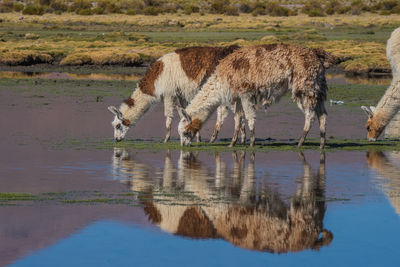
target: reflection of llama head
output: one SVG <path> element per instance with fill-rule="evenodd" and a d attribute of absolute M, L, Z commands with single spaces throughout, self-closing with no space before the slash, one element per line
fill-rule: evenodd
<path fill-rule="evenodd" d="M 366 159 L 369 166 L 370 167 L 376 170 L 378 174 L 377 178 L 383 179 L 382 182 L 384 190 L 396 212 L 396 213 L 400 215 L 400 198 L 398 197 L 398 193 L 400 190 L 400 153 L 396 151 L 394 152 L 387 152 L 383 153 L 382 151 L 368 151 L 366 155 Z"/>
<path fill-rule="evenodd" d="M 169 173 L 159 187 L 152 191 L 154 195 L 143 200 L 144 210 L 151 221 L 165 231 L 177 235 L 193 238 L 221 238 L 237 246 L 248 249 L 278 253 L 292 252 L 307 249 L 318 249 L 323 246 L 329 245 L 333 238 L 333 234 L 323 228 L 323 220 L 325 212 L 325 158 L 322 154 L 319 169 L 315 174 L 301 153 L 300 158 L 303 164 L 304 171 L 300 178 L 295 196 L 287 203 L 275 192 L 271 191 L 266 185 L 257 183 L 254 154 L 250 155 L 248 165 L 245 167 L 245 153 L 233 153 L 233 165 L 225 163 L 219 154 L 214 154 L 215 166 L 215 172 L 203 163 L 198 156 L 190 152 L 181 152 L 176 168 L 168 152 L 166 158 L 164 171 Z"/>

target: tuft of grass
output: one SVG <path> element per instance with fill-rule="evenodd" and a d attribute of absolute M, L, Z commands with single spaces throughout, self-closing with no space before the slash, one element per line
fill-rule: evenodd
<path fill-rule="evenodd" d="M 61 60 L 60 65 L 111 65 L 134 66 L 140 66 L 143 62 L 141 56 L 137 53 L 121 52 L 113 50 L 103 51 L 92 51 L 72 53 Z"/>
<path fill-rule="evenodd" d="M 4 192 L 6 193 L 0 193 L 0 202 L 17 201 L 25 201 L 29 200 L 29 201 L 37 199 L 37 197 L 31 194 L 27 193 L 8 192 Z"/>
<path fill-rule="evenodd" d="M 219 152 L 238 151 L 253 151 L 258 152 L 281 151 L 319 150 L 319 139 L 307 139 L 303 146 L 300 148 L 297 147 L 297 140 L 270 140 L 256 139 L 256 144 L 253 148 L 246 145 L 237 145 L 234 147 L 228 147 L 229 141 L 221 141 L 213 144 L 209 144 L 204 142 L 196 143 L 189 147 L 182 147 L 178 141 L 172 141 L 165 143 L 152 141 L 134 140 L 127 140 L 116 143 L 110 138 L 101 140 L 88 138 L 78 140 L 74 139 L 66 140 L 59 142 L 44 142 L 42 143 L 55 149 L 61 149 L 70 148 L 79 150 L 98 149 L 102 150 L 104 149 L 108 150 L 116 147 L 139 150 L 147 150 L 155 152 L 167 150 L 200 151 L 215 151 Z M 340 150 L 351 151 L 366 151 L 370 149 L 376 149 L 390 151 L 400 151 L 400 142 L 397 140 L 385 139 L 375 142 L 370 142 L 366 140 L 333 139 L 329 139 L 324 150 L 329 151 L 336 151 Z"/>

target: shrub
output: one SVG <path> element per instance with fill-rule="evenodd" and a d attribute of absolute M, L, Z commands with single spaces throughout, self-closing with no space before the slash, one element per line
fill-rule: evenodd
<path fill-rule="evenodd" d="M 136 15 L 137 14 L 135 9 L 131 8 L 129 8 L 128 10 L 127 8 L 126 14 L 129 15 Z"/>
<path fill-rule="evenodd" d="M 239 7 L 239 11 L 243 13 L 251 13 L 253 9 L 251 6 L 250 2 L 245 0 L 244 0 L 240 2 Z"/>
<path fill-rule="evenodd" d="M 14 5 L 14 1 L 12 0 L 3 0 L 0 4 L 0 12 L 5 12 L 3 13 L 10 12 L 13 10 Z"/>
<path fill-rule="evenodd" d="M 87 0 L 74 0 L 74 1 L 70 6 L 68 11 L 73 12 L 74 10 L 77 14 L 78 13 L 80 12 L 77 10 L 84 9 L 89 9 L 93 6 L 92 5 L 91 1 Z"/>
<path fill-rule="evenodd" d="M 93 14 L 91 9 L 90 8 L 87 8 L 83 9 L 77 9 L 76 12 L 78 15 L 91 15 Z"/>
<path fill-rule="evenodd" d="M 238 16 L 239 14 L 238 10 L 235 6 L 229 5 L 231 6 L 227 6 L 225 9 L 225 14 L 227 15 L 234 16 Z"/>
<path fill-rule="evenodd" d="M 58 1 L 54 1 L 56 2 L 51 3 L 50 7 L 56 11 L 66 12 L 68 9 L 67 3 L 66 5 L 65 3 Z"/>
<path fill-rule="evenodd" d="M 104 14 L 104 9 L 100 7 L 95 7 L 97 8 L 93 8 L 92 11 L 93 14 Z"/>
<path fill-rule="evenodd" d="M 344 14 L 348 13 L 351 9 L 351 7 L 349 6 L 344 6 L 340 8 L 337 10 L 338 15 L 339 14 Z"/>
<path fill-rule="evenodd" d="M 266 5 L 265 11 L 268 15 L 275 16 L 289 16 L 290 12 L 290 9 L 287 8 L 280 5 L 279 3 L 275 2 L 271 2 Z"/>
<path fill-rule="evenodd" d="M 106 6 L 105 10 L 109 13 L 121 13 L 121 8 L 114 3 L 108 3 Z"/>
<path fill-rule="evenodd" d="M 13 10 L 17 12 L 21 12 L 24 8 L 24 5 L 21 3 L 14 3 L 13 6 Z"/>
<path fill-rule="evenodd" d="M 327 2 L 325 6 L 325 13 L 329 15 L 333 15 L 334 13 L 338 13 L 338 10 L 343 7 L 343 5 L 341 1 L 337 0 L 331 0 Z"/>
<path fill-rule="evenodd" d="M 316 0 L 308 0 L 304 5 L 301 11 L 311 17 L 313 17 L 324 16 L 325 14 L 320 1 Z"/>
<path fill-rule="evenodd" d="M 200 9 L 198 6 L 192 5 L 186 5 L 184 9 L 184 13 L 188 15 L 190 15 L 192 13 L 197 13 L 201 10 Z"/>
<path fill-rule="evenodd" d="M 398 1 L 396 0 L 386 0 L 381 2 L 381 7 L 383 10 L 387 10 L 389 11 L 393 9 L 398 5 Z"/>
<path fill-rule="evenodd" d="M 38 6 L 29 4 L 23 9 L 22 14 L 27 15 L 43 15 L 44 13 L 44 8 L 42 6 Z"/>
<path fill-rule="evenodd" d="M 225 10 L 227 6 L 230 6 L 230 0 L 213 0 L 210 7 L 210 12 L 213 13 L 217 14 L 221 14 L 225 13 Z"/>
<path fill-rule="evenodd" d="M 145 8 L 144 7 L 143 12 L 146 16 L 147 15 L 157 16 L 160 12 L 160 9 L 156 7 L 152 6 L 149 6 Z"/>
<path fill-rule="evenodd" d="M 49 6 L 52 1 L 50 0 L 39 0 L 39 4 L 43 6 Z"/>

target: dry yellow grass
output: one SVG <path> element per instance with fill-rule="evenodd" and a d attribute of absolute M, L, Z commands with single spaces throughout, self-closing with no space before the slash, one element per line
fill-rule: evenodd
<path fill-rule="evenodd" d="M 125 52 L 109 50 L 98 50 L 96 51 L 92 51 L 72 53 L 61 60 L 60 65 L 84 65 L 88 64 L 99 65 L 112 65 L 135 66 L 140 66 L 143 62 L 139 54 L 132 52 Z"/>
<path fill-rule="evenodd" d="M 242 46 L 246 45 L 285 42 L 289 42 L 304 45 L 310 47 L 321 47 L 338 56 L 350 58 L 341 64 L 346 72 L 359 73 L 390 68 L 385 53 L 385 41 L 371 35 L 371 39 L 351 40 L 351 31 L 367 31 L 371 28 L 378 29 L 390 29 L 400 26 L 400 15 L 381 16 L 374 14 L 359 16 L 344 15 L 313 18 L 302 15 L 291 17 L 274 17 L 262 16 L 254 17 L 243 13 L 240 17 L 220 15 L 173 15 L 145 16 L 141 15 L 131 16 L 119 14 L 105 15 L 82 16 L 71 14 L 56 15 L 52 14 L 46 14 L 42 16 L 26 16 L 19 20 L 20 14 L 14 13 L 0 14 L 2 20 L 0 38 L 5 39 L 0 48 L 0 64 L 16 65 L 42 62 L 47 63 L 61 59 L 61 64 L 68 65 L 96 64 L 103 65 L 113 64 L 130 65 L 137 65 L 145 59 L 156 58 L 179 47 L 198 45 L 208 45 L 208 42 L 189 41 L 158 41 L 150 40 L 146 35 L 130 32 L 112 31 L 116 28 L 165 31 L 171 30 L 186 31 L 228 31 L 237 32 L 237 36 L 242 36 L 241 31 L 266 31 L 272 34 L 253 40 L 239 39 L 232 41 L 213 41 L 210 45 L 224 45 L 237 44 Z M 11 33 L 14 28 L 33 29 L 20 37 L 10 36 L 6 30 L 8 26 Z M 327 40 L 331 31 L 339 35 L 338 40 Z M 80 31 L 84 35 L 88 30 L 92 31 L 90 37 L 80 37 Z M 69 30 L 69 34 L 63 34 L 63 29 Z M 340 29 L 348 29 L 341 34 Z"/>
<path fill-rule="evenodd" d="M 388 16 L 383 16 L 375 14 L 364 14 L 360 16 L 344 15 L 338 15 L 323 17 L 309 17 L 305 15 L 300 15 L 292 17 L 279 17 L 259 16 L 255 17 L 248 14 L 241 14 L 241 16 L 232 16 L 209 14 L 202 16 L 197 14 L 187 15 L 166 14 L 155 16 L 150 16 L 138 15 L 132 16 L 121 14 L 82 16 L 68 13 L 63 15 L 47 14 L 40 16 L 26 16 L 20 21 L 20 13 L 4 13 L 0 15 L 4 22 L 9 22 L 21 24 L 43 24 L 52 25 L 57 24 L 66 26 L 79 23 L 83 24 L 102 25 L 113 24 L 120 25 L 157 26 L 175 25 L 179 23 L 187 28 L 202 29 L 224 29 L 228 30 L 251 29 L 260 29 L 268 27 L 273 27 L 278 24 L 282 27 L 293 27 L 297 28 L 309 26 L 314 27 L 320 26 L 329 28 L 334 27 L 351 25 L 355 27 L 367 27 L 372 25 L 390 27 L 395 27 L 400 24 L 400 15 L 395 14 Z"/>

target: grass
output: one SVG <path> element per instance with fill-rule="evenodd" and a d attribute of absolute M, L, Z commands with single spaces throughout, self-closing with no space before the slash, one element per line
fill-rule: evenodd
<path fill-rule="evenodd" d="M 106 66 L 111 64 L 126 65 L 137 65 L 143 62 L 150 62 L 167 52 L 175 50 L 176 48 L 195 45 L 225 45 L 234 44 L 245 45 L 280 42 L 290 42 L 311 47 L 321 47 L 339 56 L 344 56 L 351 59 L 341 64 L 347 73 L 363 73 L 377 71 L 389 71 L 390 67 L 385 54 L 385 44 L 392 30 L 400 25 L 400 15 L 381 16 L 374 14 L 363 16 L 338 15 L 325 17 L 312 18 L 307 16 L 283 17 L 253 16 L 244 14 L 240 16 L 210 15 L 201 16 L 197 14 L 176 16 L 169 14 L 154 16 L 145 16 L 141 15 L 131 16 L 121 14 L 82 16 L 72 14 L 33 16 L 26 16 L 21 21 L 18 13 L 4 13 L 0 15 L 3 21 L 0 25 L 0 40 L 2 44 L 0 51 L 0 65 L 15 65 L 39 63 L 80 65 L 87 64 Z"/>
<path fill-rule="evenodd" d="M 292 139 L 286 140 L 260 139 L 256 139 L 256 145 L 253 147 L 238 144 L 234 147 L 228 147 L 229 142 L 224 140 L 211 144 L 203 142 L 199 143 L 194 143 L 189 147 L 182 147 L 179 142 L 174 140 L 167 143 L 162 143 L 161 141 L 147 140 L 125 140 L 116 144 L 111 138 L 105 139 L 93 139 L 88 138 L 84 139 L 66 139 L 58 142 L 52 141 L 42 141 L 43 146 L 48 146 L 54 149 L 65 149 L 70 148 L 78 150 L 92 150 L 90 149 L 108 150 L 114 148 L 123 148 L 156 152 L 167 150 L 200 151 L 218 152 L 239 151 L 269 152 L 274 151 L 292 151 L 315 150 L 319 150 L 319 139 L 314 139 L 308 138 L 301 148 L 297 148 L 297 140 Z M 370 142 L 366 140 L 342 139 L 334 139 L 332 138 L 327 140 L 325 151 L 367 151 L 371 149 L 385 151 L 400 151 L 400 142 L 397 140 L 385 139 L 375 142 Z"/>
<path fill-rule="evenodd" d="M 344 101 L 346 106 L 351 106 L 358 107 L 362 105 L 376 105 L 380 99 L 387 89 L 388 85 L 379 85 L 357 84 L 348 84 L 344 85 L 340 84 L 329 84 L 328 98 L 333 99 L 340 100 Z"/>

